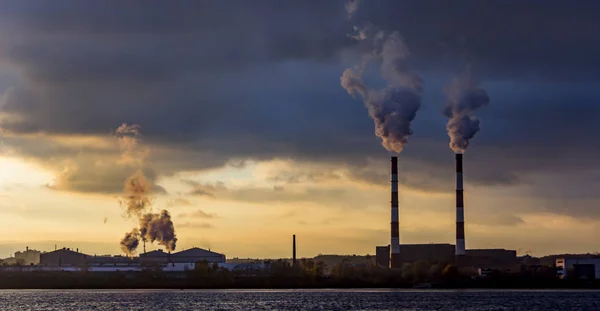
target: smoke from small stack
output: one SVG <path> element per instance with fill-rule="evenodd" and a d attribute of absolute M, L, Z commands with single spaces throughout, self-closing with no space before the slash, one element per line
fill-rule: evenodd
<path fill-rule="evenodd" d="M 469 68 L 466 74 L 457 77 L 446 87 L 447 102 L 442 114 L 450 119 L 447 124 L 447 129 L 450 140 L 449 147 L 456 153 L 464 153 L 469 145 L 469 142 L 480 129 L 480 120 L 472 114 L 478 109 L 489 104 L 490 99 L 487 93 L 484 89 L 478 87 L 476 81 L 472 76 Z"/>
<path fill-rule="evenodd" d="M 133 229 L 131 232 L 127 232 L 123 238 L 120 243 L 121 248 L 124 253 L 130 257 L 134 255 L 137 248 L 139 244 L 139 233 L 137 229 Z"/>
<path fill-rule="evenodd" d="M 126 216 L 130 218 L 134 217 L 138 219 L 139 228 L 135 228 L 130 232 L 126 233 L 120 244 L 123 251 L 130 256 L 134 255 L 141 239 L 144 244 L 144 252 L 146 241 L 151 243 L 156 242 L 161 245 L 165 246 L 168 251 L 175 250 L 177 240 L 173 223 L 170 214 L 165 209 L 158 213 L 151 213 L 152 206 L 151 191 L 154 185 L 144 175 L 142 168 L 149 153 L 149 148 L 144 148 L 141 144 L 141 134 L 139 125 L 130 125 L 123 123 L 115 132 L 122 150 L 122 154 L 120 163 L 132 164 L 137 167 L 133 174 L 124 182 L 123 196 L 118 199 L 121 206 L 125 207 Z"/>
<path fill-rule="evenodd" d="M 408 61 L 411 53 L 398 32 L 387 34 L 382 31 L 376 31 L 371 27 L 360 28 L 354 27 L 360 33 L 352 37 L 362 41 L 372 39 L 373 46 L 370 52 L 363 54 L 361 63 L 353 68 L 346 69 L 341 76 L 341 85 L 348 93 L 354 97 L 359 94 L 375 124 L 375 134 L 382 139 L 382 144 L 387 150 L 399 153 L 408 141 L 408 136 L 412 135 L 411 125 L 421 105 L 422 81 L 420 77 L 409 70 Z M 374 60 L 381 61 L 380 75 L 388 83 L 385 87 L 377 89 L 367 86 L 363 80 L 362 76 L 368 64 Z M 356 2 L 352 1 L 345 6 L 350 17 L 355 13 L 357 8 Z"/>
<path fill-rule="evenodd" d="M 176 246 L 177 238 L 175 233 L 174 226 L 169 213 L 167 210 L 163 210 L 159 213 L 148 213 L 139 218 L 139 231 L 141 239 L 145 242 L 148 241 L 152 243 L 156 241 L 159 245 L 163 245 L 169 251 L 175 250 Z"/>

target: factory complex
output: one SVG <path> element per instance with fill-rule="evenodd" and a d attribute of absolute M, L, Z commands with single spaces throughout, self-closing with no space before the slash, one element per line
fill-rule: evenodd
<path fill-rule="evenodd" d="M 89 255 L 81 252 L 77 249 L 63 248 L 48 252 L 41 252 L 27 249 L 27 252 L 17 252 L 15 258 L 20 264 L 19 269 L 22 270 L 23 268 L 34 271 L 40 270 L 47 271 L 80 271 L 101 272 L 134 271 L 141 271 L 145 269 L 154 269 L 159 268 L 163 271 L 180 271 L 193 270 L 197 262 L 206 262 L 217 265 L 227 267 L 225 255 L 200 248 L 195 247 L 189 249 L 173 253 L 165 252 L 160 249 L 140 254 L 139 257 L 129 257 L 118 255 L 113 256 L 107 255 Z M 25 262 L 16 258 L 23 253 L 31 253 L 29 261 Z"/>
<path fill-rule="evenodd" d="M 465 244 L 463 177 L 463 154 L 456 154 L 456 244 L 400 244 L 399 212 L 398 201 L 398 160 L 396 156 L 391 157 L 391 234 L 390 245 L 376 247 L 376 262 L 379 267 L 401 268 L 404 263 L 411 263 L 419 261 L 424 261 L 432 263 L 454 263 L 460 266 L 467 266 L 503 269 L 511 267 L 517 264 L 516 250 L 494 249 L 475 249 L 467 250 Z"/>

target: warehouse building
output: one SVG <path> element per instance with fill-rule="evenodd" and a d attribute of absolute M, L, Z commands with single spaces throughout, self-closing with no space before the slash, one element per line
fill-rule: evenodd
<path fill-rule="evenodd" d="M 210 263 L 225 263 L 226 259 L 225 255 L 196 247 L 195 247 L 175 253 L 169 253 L 162 250 L 157 250 L 141 254 L 140 255 L 140 263 L 144 264 L 159 263 L 194 263 L 200 261 L 206 261 Z"/>
<path fill-rule="evenodd" d="M 565 279 L 569 278 L 586 279 L 600 279 L 600 257 L 576 257 L 570 258 L 566 257 L 556 259 L 556 266 L 558 270 L 559 277 Z"/>
<path fill-rule="evenodd" d="M 69 248 L 64 248 L 53 251 L 40 254 L 40 266 L 57 267 L 78 267 L 83 266 L 86 262 L 86 258 L 90 256 L 85 254 L 77 252 L 79 250 L 73 251 Z"/>
<path fill-rule="evenodd" d="M 142 254 L 138 257 L 132 258 L 118 255 L 114 256 L 107 255 L 101 256 L 92 256 L 75 251 L 68 248 L 64 248 L 53 251 L 40 254 L 40 267 L 55 268 L 66 270 L 70 268 L 79 269 L 85 269 L 89 271 L 140 271 L 145 268 L 152 267 L 159 267 L 166 271 L 181 271 L 194 269 L 196 261 L 206 261 L 212 263 L 223 264 L 226 260 L 225 255 L 195 247 L 190 249 L 178 252 L 172 254 L 161 250 L 156 250 Z"/>

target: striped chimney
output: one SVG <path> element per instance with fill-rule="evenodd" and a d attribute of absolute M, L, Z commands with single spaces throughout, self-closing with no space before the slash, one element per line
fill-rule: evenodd
<path fill-rule="evenodd" d="M 455 254 L 458 256 L 465 255 L 465 244 L 464 221 L 464 212 L 463 189 L 463 154 L 456 154 L 456 247 Z"/>
<path fill-rule="evenodd" d="M 390 268 L 401 268 L 400 251 L 399 228 L 398 198 L 398 159 L 395 155 L 391 159 L 391 239 L 390 248 L 391 252 L 390 259 Z"/>

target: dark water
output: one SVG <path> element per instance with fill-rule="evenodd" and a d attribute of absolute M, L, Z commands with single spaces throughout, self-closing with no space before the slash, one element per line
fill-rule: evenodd
<path fill-rule="evenodd" d="M 146 310 L 324 310 L 412 310 L 528 310 L 600 310 L 600 291 L 422 291 L 368 290 L 271 290 L 253 291 L 247 290 L 181 291 L 121 290 L 110 291 L 80 290 L 57 291 L 39 290 L 6 290 L 0 292 L 0 310 Z"/>

